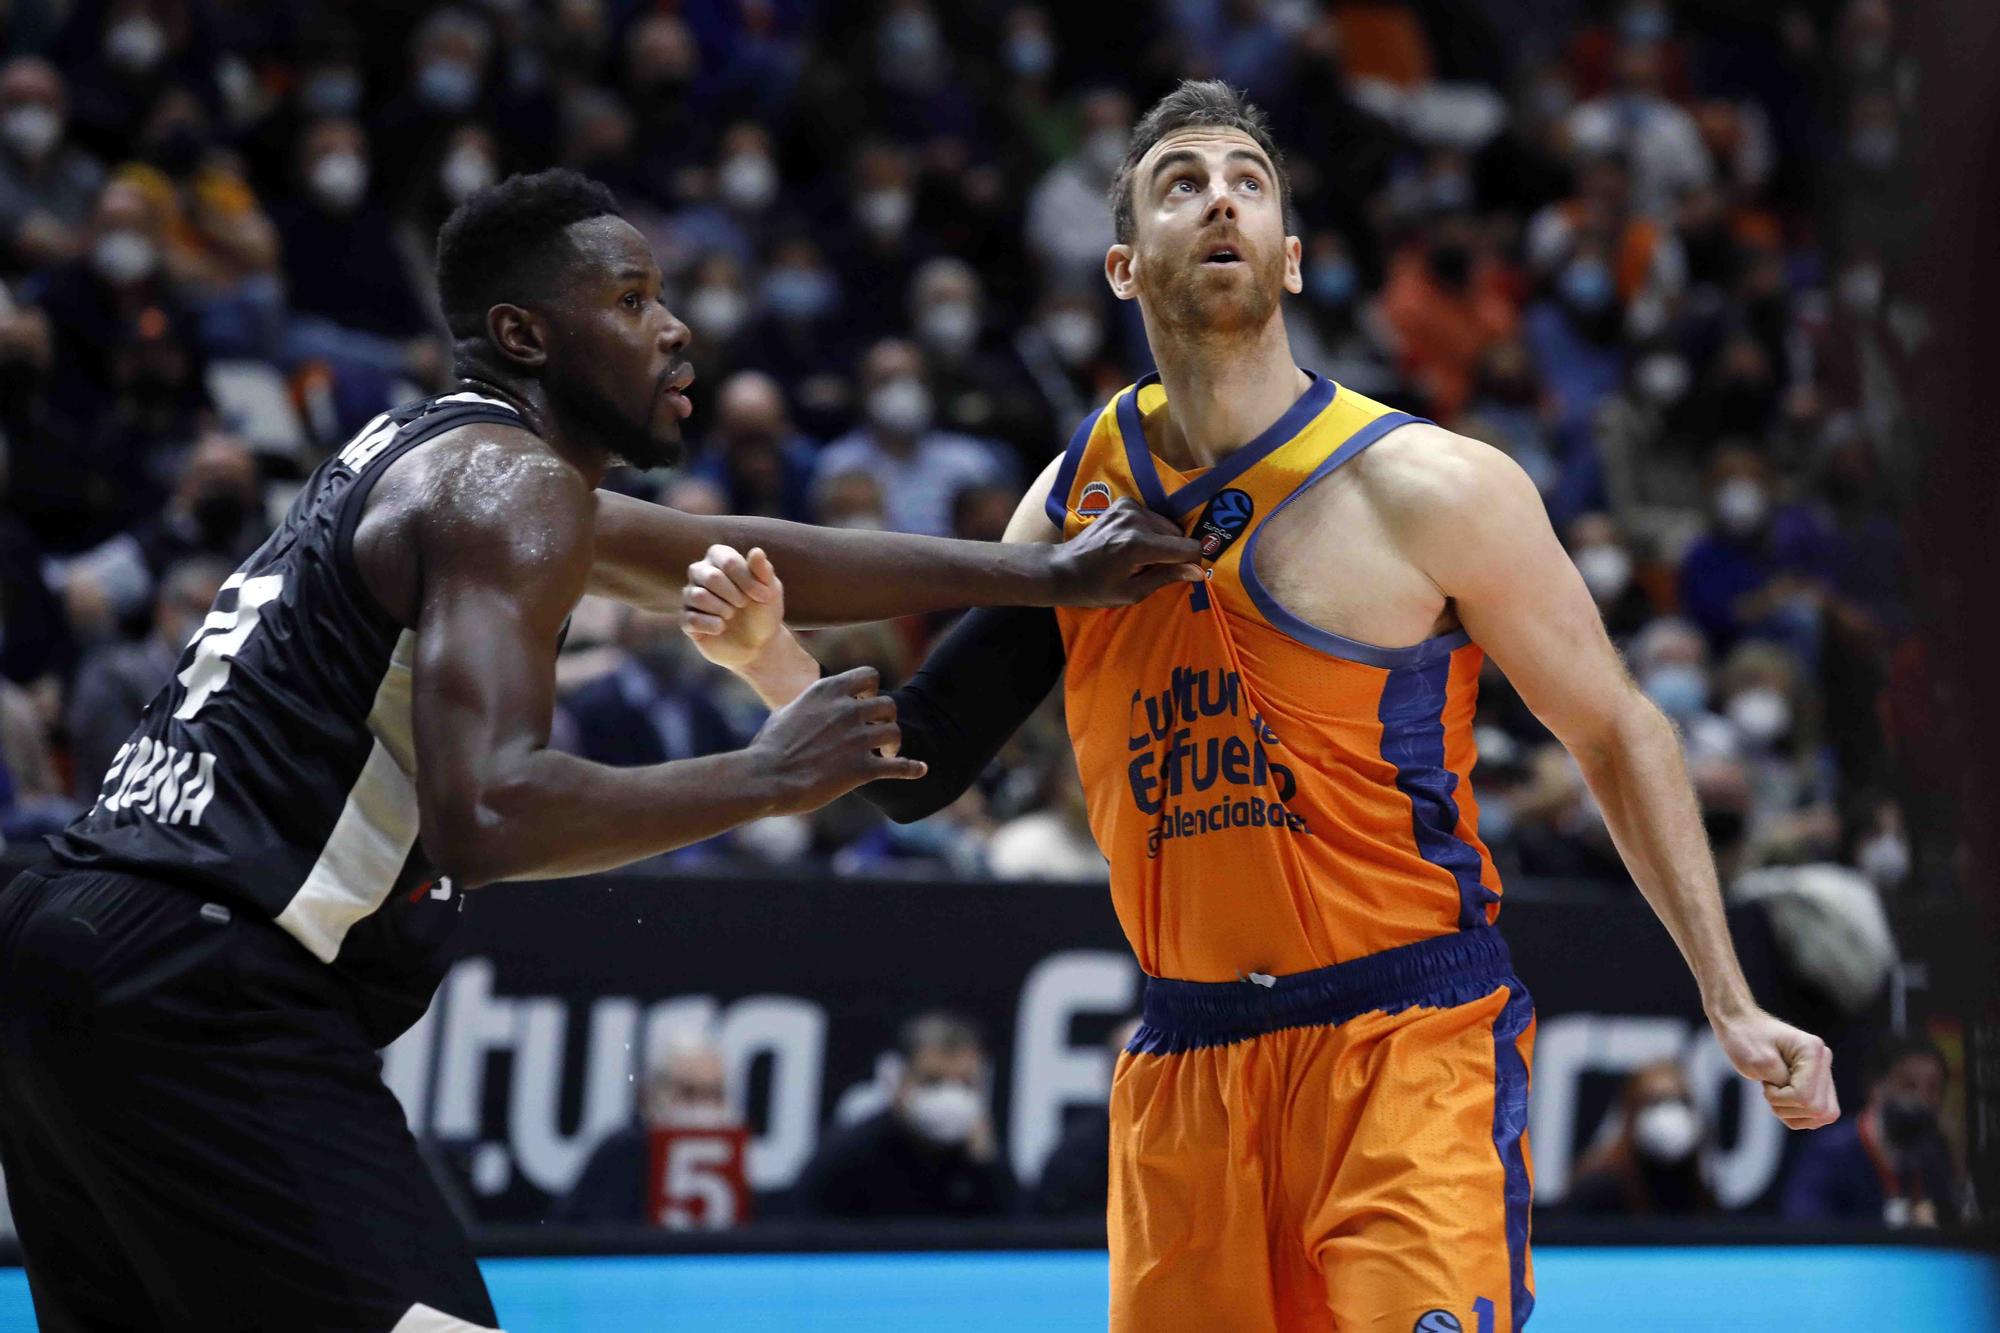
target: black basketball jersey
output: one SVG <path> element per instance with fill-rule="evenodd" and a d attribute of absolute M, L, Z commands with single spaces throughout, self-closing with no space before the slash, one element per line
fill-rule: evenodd
<path fill-rule="evenodd" d="M 397 458 L 443 432 L 476 421 L 526 426 L 521 414 L 497 399 L 465 391 L 420 401 L 379 416 L 313 473 L 272 536 L 229 577 L 169 679 L 110 766 L 94 807 L 49 844 L 59 862 L 178 883 L 225 903 L 267 916 L 351 984 L 372 1033 L 383 1043 L 422 1015 L 446 964 L 445 948 L 461 902 L 449 881 L 434 880 L 420 853 L 410 704 L 414 633 L 391 617 L 364 585 L 352 553 L 352 539 L 371 486 Z"/>

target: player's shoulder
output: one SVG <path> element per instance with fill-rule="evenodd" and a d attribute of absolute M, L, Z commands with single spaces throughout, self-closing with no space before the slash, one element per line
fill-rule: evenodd
<path fill-rule="evenodd" d="M 1533 489 L 1524 472 L 1505 453 L 1487 444 L 1425 421 L 1412 421 L 1390 431 L 1353 460 L 1354 479 L 1375 506 L 1391 521 L 1418 519 L 1430 521 L 1463 516 L 1525 485 Z"/>

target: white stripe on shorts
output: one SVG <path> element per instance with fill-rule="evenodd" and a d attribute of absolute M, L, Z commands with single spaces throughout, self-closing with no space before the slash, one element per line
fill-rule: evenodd
<path fill-rule="evenodd" d="M 504 1333 L 503 1330 L 489 1329 L 439 1311 L 419 1302 L 410 1308 L 389 1333 Z"/>

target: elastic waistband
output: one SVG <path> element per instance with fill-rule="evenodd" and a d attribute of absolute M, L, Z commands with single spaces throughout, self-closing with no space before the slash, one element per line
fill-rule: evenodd
<path fill-rule="evenodd" d="M 1393 1012 L 1412 1007 L 1448 1007 L 1477 1000 L 1512 978 L 1511 957 L 1497 927 L 1478 926 L 1302 973 L 1267 978 L 1256 974 L 1237 982 L 1201 982 L 1148 978 L 1144 990 L 1141 1026 L 1126 1049 L 1135 1053 L 1166 1054 L 1233 1043 L 1285 1028 L 1336 1024 L 1371 1011 Z"/>

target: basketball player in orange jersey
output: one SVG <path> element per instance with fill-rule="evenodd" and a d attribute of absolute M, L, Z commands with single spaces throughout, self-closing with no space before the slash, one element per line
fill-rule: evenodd
<path fill-rule="evenodd" d="M 863 789 L 896 817 L 919 817 L 962 790 L 1067 663 L 1066 714 L 1121 923 L 1147 976 L 1142 1027 L 1117 1065 L 1111 1104 L 1111 1325 L 1115 1330 L 1364 1330 L 1481 1333 L 1521 1329 L 1532 1307 L 1525 1127 L 1533 1009 L 1495 929 L 1501 885 L 1477 830 L 1472 731 L 1479 666 L 1489 653 L 1581 766 L 1629 871 L 1684 953 L 1721 1046 L 1789 1127 L 1819 1127 L 1837 1116 L 1826 1046 L 1758 1008 L 1739 969 L 1675 729 L 1628 677 L 1528 478 L 1503 453 L 1357 395 L 1294 365 L 1279 310 L 1283 295 L 1301 291 L 1300 242 L 1287 226 L 1287 180 L 1261 114 L 1220 83 L 1184 83 L 1139 124 L 1114 194 L 1117 242 L 1105 259 L 1112 291 L 1139 304 L 1159 373 L 1123 391 L 1081 428 L 1017 511 L 1009 540 L 1058 542 L 1128 497 L 1183 523 L 1202 544 L 1209 578 L 1122 609 L 969 614 L 897 696 L 904 754 L 932 765 L 925 780 Z M 776 706 L 817 678 L 817 667 L 779 626 L 783 592 L 769 561 L 720 549 L 690 571 L 682 622 L 707 654 L 746 675 Z"/>

